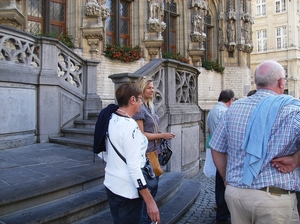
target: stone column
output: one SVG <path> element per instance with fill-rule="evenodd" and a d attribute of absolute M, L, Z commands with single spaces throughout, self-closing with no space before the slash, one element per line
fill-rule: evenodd
<path fill-rule="evenodd" d="M 192 30 L 190 35 L 191 41 L 189 45 L 189 50 L 188 48 L 189 55 L 192 59 L 192 62 L 194 66 L 199 67 L 202 65 L 202 60 L 203 52 L 205 51 L 203 43 L 206 39 L 206 35 L 204 31 L 204 15 L 206 14 L 207 6 L 205 1 L 201 0 L 194 0 L 196 1 L 192 1 L 191 5 L 192 23 Z"/>
<path fill-rule="evenodd" d="M 82 30 L 82 34 L 85 39 L 87 39 L 87 43 L 90 47 L 91 58 L 94 59 L 96 58 L 96 53 L 97 55 L 99 51 L 98 48 L 102 49 L 102 46 L 103 36 L 105 32 L 104 25 L 104 21 L 108 18 L 109 14 L 109 10 L 105 3 L 101 5 L 100 6 L 96 0 L 90 0 L 86 3 L 85 8 L 85 14 L 83 19 L 83 23 L 81 28 Z"/>
<path fill-rule="evenodd" d="M 162 32 L 164 32 L 166 25 L 163 20 L 164 10 L 164 4 L 163 0 L 148 0 L 149 18 L 147 24 L 147 31 L 145 34 L 144 40 L 145 46 L 148 50 L 149 56 L 150 54 L 151 59 L 158 58 L 160 58 L 160 54 L 161 48 L 163 41 Z"/>

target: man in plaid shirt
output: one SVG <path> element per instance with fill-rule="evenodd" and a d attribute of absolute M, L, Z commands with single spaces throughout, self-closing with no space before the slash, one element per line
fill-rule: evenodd
<path fill-rule="evenodd" d="M 222 118 L 209 144 L 212 150 L 212 155 L 216 166 L 226 186 L 225 197 L 231 216 L 231 222 L 234 224 L 270 223 L 275 224 L 289 223 L 294 224 L 299 224 L 299 218 L 296 207 L 297 203 L 295 191 L 300 191 L 300 166 L 288 173 L 281 172 L 274 166 L 272 166 L 272 159 L 293 154 L 298 152 L 300 148 L 300 101 L 290 96 L 283 94 L 286 83 L 285 71 L 283 67 L 275 61 L 267 60 L 259 65 L 255 72 L 255 82 L 257 87 L 257 91 L 254 95 L 235 101 L 225 113 Z"/>

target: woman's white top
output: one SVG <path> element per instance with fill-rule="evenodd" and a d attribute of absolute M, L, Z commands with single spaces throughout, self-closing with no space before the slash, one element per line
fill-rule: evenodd
<path fill-rule="evenodd" d="M 115 151 L 107 138 L 106 141 L 106 151 L 104 158 L 107 163 L 105 169 L 105 176 L 104 185 L 112 192 L 123 197 L 131 199 L 139 197 L 138 190 L 139 189 L 145 188 L 146 183 L 143 175 L 141 169 L 145 164 L 146 160 L 145 153 L 148 145 L 148 141 L 144 134 L 140 130 L 137 123 L 134 119 L 113 113 L 109 122 L 108 132 L 110 140 L 120 153 L 126 160 L 127 164 L 123 161 Z"/>

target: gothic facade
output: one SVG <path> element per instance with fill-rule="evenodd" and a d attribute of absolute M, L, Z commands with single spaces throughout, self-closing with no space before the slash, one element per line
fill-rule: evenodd
<path fill-rule="evenodd" d="M 3 0 L 0 4 L 1 15 L 0 23 L 6 25 L 35 34 L 52 33 L 66 33 L 71 34 L 75 52 L 86 59 L 99 60 L 97 92 L 105 105 L 113 100 L 114 89 L 111 81 L 108 76 L 116 73 L 133 72 L 153 59 L 162 57 L 164 53 L 172 52 L 183 56 L 201 71 L 199 78 L 199 105 L 204 109 L 209 109 L 216 100 L 218 93 L 225 88 L 232 88 L 236 93 L 237 97 L 244 97 L 250 89 L 250 54 L 253 48 L 252 39 L 252 28 L 253 20 L 251 16 L 251 1 L 247 0 L 146 0 L 139 1 L 127 0 L 78 0 L 74 1 L 66 0 L 42 0 L 38 1 L 28 0 Z M 125 45 L 140 46 L 142 50 L 142 59 L 131 63 L 125 63 L 121 61 L 106 58 L 103 53 L 108 43 L 118 43 Z M 209 71 L 202 68 L 202 61 L 216 61 L 225 67 L 224 74 Z"/>

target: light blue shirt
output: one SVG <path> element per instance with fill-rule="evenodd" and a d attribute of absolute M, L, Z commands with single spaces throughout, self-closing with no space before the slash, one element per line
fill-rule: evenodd
<path fill-rule="evenodd" d="M 270 137 L 267 143 L 267 146 L 265 158 L 262 163 L 259 173 L 250 186 L 246 185 L 242 180 L 245 160 L 247 153 L 242 147 L 245 137 L 248 121 L 255 107 L 258 105 L 259 101 L 268 96 L 277 94 L 272 91 L 268 90 L 259 89 L 256 94 L 236 101 L 231 105 L 223 116 L 218 125 L 210 142 L 211 148 L 219 152 L 226 153 L 227 155 L 226 180 L 229 185 L 240 188 L 260 189 L 264 187 L 271 186 L 287 190 L 291 190 L 300 191 L 300 167 L 289 173 L 285 174 L 278 171 L 272 164 L 271 159 L 293 154 L 300 148 L 300 107 L 291 104 L 282 107 L 278 112 L 270 133 Z M 251 130 L 255 132 L 259 130 Z"/>
<path fill-rule="evenodd" d="M 223 115 L 228 108 L 223 102 L 218 102 L 210 111 L 208 114 L 207 119 L 207 124 L 209 128 L 211 136 L 214 132 L 217 127 L 220 120 Z"/>

